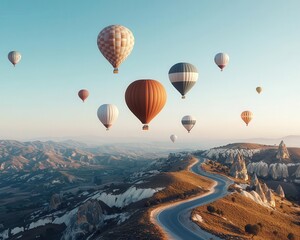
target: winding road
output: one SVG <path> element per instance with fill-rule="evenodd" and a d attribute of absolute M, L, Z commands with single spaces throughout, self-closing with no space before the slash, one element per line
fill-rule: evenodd
<path fill-rule="evenodd" d="M 165 207 L 159 208 L 154 212 L 153 216 L 156 222 L 163 230 L 167 234 L 168 239 L 197 240 L 201 240 L 212 239 L 216 240 L 221 238 L 219 238 L 203 230 L 197 225 L 190 220 L 191 210 L 199 206 L 207 204 L 214 201 L 227 195 L 228 193 L 227 189 L 229 185 L 233 183 L 230 179 L 217 174 L 213 174 L 203 171 L 200 167 L 201 163 L 205 160 L 201 159 L 195 164 L 191 167 L 191 171 L 195 173 L 206 177 L 214 181 L 215 183 L 212 189 L 207 193 L 198 197 L 192 198 L 192 199 Z"/>

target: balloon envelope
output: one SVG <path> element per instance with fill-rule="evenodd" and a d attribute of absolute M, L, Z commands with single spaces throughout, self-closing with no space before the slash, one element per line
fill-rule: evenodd
<path fill-rule="evenodd" d="M 174 65 L 170 68 L 169 73 L 169 78 L 173 86 L 181 93 L 183 99 L 184 97 L 185 99 L 185 94 L 194 86 L 198 79 L 198 74 L 199 76 L 197 69 L 193 64 L 181 62 Z"/>
<path fill-rule="evenodd" d="M 106 127 L 106 130 L 110 130 L 109 129 L 112 125 L 117 119 L 119 114 L 118 108 L 115 105 L 111 104 L 103 104 L 98 108 L 97 115 L 102 124 Z"/>
<path fill-rule="evenodd" d="M 262 91 L 262 88 L 261 87 L 257 87 L 256 90 L 259 95 Z"/>
<path fill-rule="evenodd" d="M 111 64 L 114 68 L 114 73 L 118 73 L 118 68 L 121 64 L 128 56 L 131 52 L 133 48 L 134 44 L 134 37 L 131 31 L 127 28 L 123 26 L 119 25 L 111 25 L 104 28 L 99 34 L 97 40 L 97 44 L 100 51 L 103 55 Z"/>
<path fill-rule="evenodd" d="M 8 57 L 9 61 L 15 66 L 21 59 L 21 55 L 20 52 L 16 51 L 11 51 L 10 53 L 9 51 Z"/>
<path fill-rule="evenodd" d="M 85 89 L 83 89 L 79 91 L 78 94 L 79 98 L 81 98 L 83 102 L 86 100 L 89 95 L 89 91 Z"/>
<path fill-rule="evenodd" d="M 246 124 L 247 127 L 250 121 L 251 121 L 253 117 L 253 113 L 250 111 L 243 111 L 241 114 L 242 121 L 243 120 Z"/>
<path fill-rule="evenodd" d="M 194 117 L 190 115 L 187 115 L 183 117 L 181 121 L 182 124 L 186 130 L 190 133 L 191 129 L 193 128 L 196 123 L 196 118 L 194 118 Z"/>
<path fill-rule="evenodd" d="M 229 61 L 229 56 L 225 53 L 218 53 L 217 55 L 216 53 L 214 60 L 216 64 L 221 70 L 222 72 L 224 68 L 225 68 Z"/>
<path fill-rule="evenodd" d="M 127 88 L 125 94 L 125 100 L 128 107 L 131 111 L 144 125 L 142 130 L 148 130 L 148 123 L 161 111 L 164 106 L 166 102 L 167 96 L 165 89 L 161 83 L 155 80 L 149 79 L 144 79 L 140 80 L 137 80 L 131 83 Z"/>
<path fill-rule="evenodd" d="M 177 139 L 178 137 L 176 135 L 172 134 L 170 137 L 171 141 L 174 143 Z"/>

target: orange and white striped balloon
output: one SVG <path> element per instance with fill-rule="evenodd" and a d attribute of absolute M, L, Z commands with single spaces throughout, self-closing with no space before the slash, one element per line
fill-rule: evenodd
<path fill-rule="evenodd" d="M 242 121 L 243 120 L 246 124 L 247 127 L 250 121 L 251 121 L 253 117 L 253 113 L 250 111 L 243 111 L 241 114 Z"/>

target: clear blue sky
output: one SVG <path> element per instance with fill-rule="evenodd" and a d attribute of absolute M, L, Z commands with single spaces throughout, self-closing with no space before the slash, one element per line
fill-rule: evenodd
<path fill-rule="evenodd" d="M 26 139 L 44 137 L 95 136 L 108 141 L 115 139 L 145 139 L 168 140 L 170 134 L 177 134 L 182 141 L 221 138 L 278 137 L 300 133 L 300 74 L 299 67 L 300 45 L 300 0 L 257 0 L 247 1 L 233 0 L 229 1 L 219 0 L 117 0 L 111 1 L 47 0 L 0 0 L 0 7 L 0 139 Z M 128 109 L 124 100 L 124 94 L 128 85 L 133 81 L 142 78 L 150 78 L 158 80 L 165 86 L 168 96 L 167 104 L 163 110 L 150 124 L 150 131 L 146 132 L 141 130 L 142 125 Z M 105 27 L 112 24 L 120 24 L 130 28 L 135 37 L 135 45 L 132 53 L 122 65 L 118 75 L 112 74 L 112 67 L 100 53 L 96 43 L 98 33 Z M 199 69 L 199 79 L 184 101 L 168 80 L 168 73 L 170 66 L 181 61 L 190 62 Z M 103 103 L 112 103 L 118 106 L 120 113 L 119 118 L 108 133 L 96 116 L 97 108 Z M 219 52 L 227 52 L 231 58 L 229 64 L 222 73 L 213 62 L 214 55 Z M 196 125 L 189 135 L 181 125 L 181 117 L 191 114 L 197 118 Z M 22 52 L 22 61 L 14 68 L 7 59 L 7 53 L 13 49 Z M 247 128 L 240 118 L 240 113 L 245 110 L 251 110 L 255 116 Z M 82 104 L 76 93 L 83 88 L 90 89 L 90 96 L 86 103 Z M 259 85 L 263 87 L 263 93 L 259 96 L 254 89 Z"/>

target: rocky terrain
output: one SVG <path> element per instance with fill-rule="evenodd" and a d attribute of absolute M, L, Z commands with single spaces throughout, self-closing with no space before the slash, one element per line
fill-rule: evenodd
<path fill-rule="evenodd" d="M 300 148 L 288 148 L 282 140 L 278 146 L 274 146 L 249 143 L 237 143 L 210 149 L 204 152 L 202 155 L 210 159 L 216 160 L 221 163 L 230 168 L 235 168 L 234 159 L 241 158 L 237 156 L 242 156 L 245 161 L 246 165 L 247 174 L 251 176 L 255 175 L 264 180 L 274 191 L 280 183 L 287 193 L 287 197 L 299 201 L 300 199 L 300 191 L 299 187 L 300 179 Z M 231 176 L 238 177 L 235 173 L 232 172 Z"/>
<path fill-rule="evenodd" d="M 113 229 L 124 224 L 130 219 L 135 219 L 137 214 L 141 214 L 146 203 L 148 207 L 162 200 L 152 200 L 148 202 L 155 194 L 161 192 L 169 181 L 163 181 L 155 180 L 163 177 L 164 172 L 183 169 L 190 161 L 182 162 L 184 158 L 189 159 L 189 153 L 170 153 L 168 157 L 145 159 L 132 152 L 126 155 L 123 149 L 121 155 L 116 152 L 108 160 L 108 155 L 99 153 L 99 148 L 89 149 L 85 146 L 70 144 L 33 142 L 23 143 L 12 141 L 1 141 L 1 159 L 3 167 L 0 177 L 0 239 L 55 239 L 95 239 L 103 234 L 109 234 L 109 229 Z M 199 192 L 187 190 L 186 194 Z M 184 192 L 180 192 L 173 197 L 179 197 Z M 17 164 L 10 167 L 7 163 Z M 35 167 L 42 165 L 46 168 Z M 184 187 L 182 191 L 186 191 Z"/>

